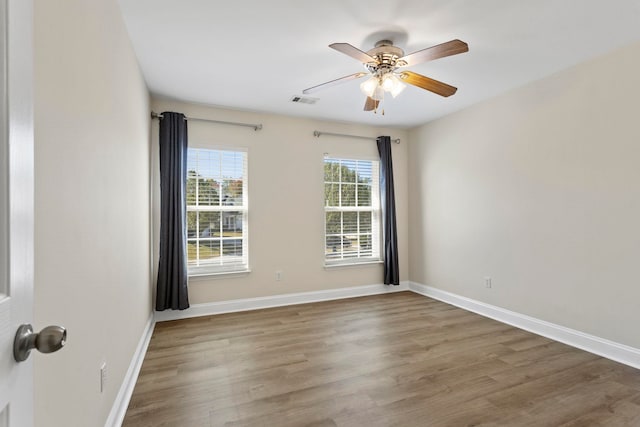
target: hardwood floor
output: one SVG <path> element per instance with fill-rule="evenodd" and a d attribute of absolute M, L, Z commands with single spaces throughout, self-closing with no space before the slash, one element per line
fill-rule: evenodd
<path fill-rule="evenodd" d="M 157 323 L 123 426 L 366 426 L 640 426 L 640 371 L 410 292 L 349 299 Z"/>

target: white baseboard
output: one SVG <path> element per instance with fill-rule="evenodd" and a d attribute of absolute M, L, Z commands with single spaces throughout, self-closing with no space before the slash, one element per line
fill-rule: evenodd
<path fill-rule="evenodd" d="M 140 370 L 154 329 L 155 322 L 152 314 L 149 318 L 122 383 L 104 427 L 118 427 L 122 425 Z"/>
<path fill-rule="evenodd" d="M 404 281 L 398 286 L 393 286 L 377 284 L 298 293 L 293 293 L 270 296 L 224 301 L 200 304 L 193 304 L 190 308 L 183 310 L 174 310 L 156 311 L 154 317 L 156 322 L 203 316 L 260 309 L 332 300 L 404 291 L 409 290 L 409 282 Z"/>
<path fill-rule="evenodd" d="M 425 296 L 430 297 L 481 315 L 554 340 L 636 368 L 640 370 L 640 349 L 628 346 L 538 319 L 505 309 L 414 282 L 409 282 L 409 289 L 414 292 Z"/>

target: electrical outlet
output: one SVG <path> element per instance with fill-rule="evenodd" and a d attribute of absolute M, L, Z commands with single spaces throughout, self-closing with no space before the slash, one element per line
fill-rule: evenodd
<path fill-rule="evenodd" d="M 486 288 L 492 288 L 492 281 L 491 277 L 485 277 L 484 280 L 485 280 L 485 284 Z"/>
<path fill-rule="evenodd" d="M 100 392 L 103 393 L 106 387 L 107 375 L 107 371 L 106 362 L 103 362 L 100 368 Z"/>
<path fill-rule="evenodd" d="M 277 281 L 281 281 L 283 275 L 281 270 L 279 270 L 275 272 L 275 280 Z"/>

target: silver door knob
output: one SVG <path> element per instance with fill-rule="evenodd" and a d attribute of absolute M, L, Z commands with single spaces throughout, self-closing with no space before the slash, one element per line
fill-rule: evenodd
<path fill-rule="evenodd" d="M 25 361 L 29 356 L 32 349 L 36 349 L 42 353 L 52 353 L 62 348 L 66 344 L 67 333 L 65 328 L 60 326 L 47 326 L 38 333 L 33 332 L 32 324 L 24 324 L 19 327 L 14 340 L 14 347 L 13 351 L 15 361 L 20 362 Z"/>

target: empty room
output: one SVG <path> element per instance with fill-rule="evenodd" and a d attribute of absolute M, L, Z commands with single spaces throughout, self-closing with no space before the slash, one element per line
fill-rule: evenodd
<path fill-rule="evenodd" d="M 142 0 L 0 0 L 1 142 L 0 201 L 0 427 L 311 426 L 640 426 L 640 125 L 640 5 L 639 1 L 355 0 L 245 2 Z"/>

